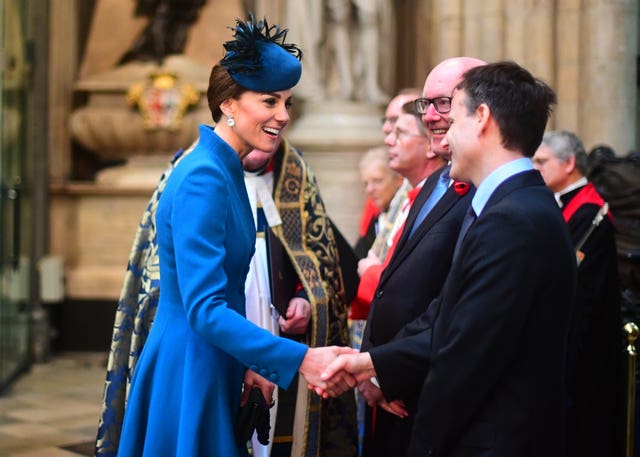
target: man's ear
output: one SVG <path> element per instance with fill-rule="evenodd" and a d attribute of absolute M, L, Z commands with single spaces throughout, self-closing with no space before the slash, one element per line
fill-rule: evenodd
<path fill-rule="evenodd" d="M 476 108 L 475 116 L 479 127 L 481 131 L 485 130 L 491 118 L 491 113 L 490 109 L 487 104 L 483 103 Z"/>
<path fill-rule="evenodd" d="M 564 163 L 564 170 L 567 175 L 571 174 L 576 168 L 576 159 L 574 155 L 571 155 Z"/>

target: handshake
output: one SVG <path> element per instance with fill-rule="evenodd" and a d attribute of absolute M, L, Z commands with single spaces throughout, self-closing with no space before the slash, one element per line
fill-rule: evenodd
<path fill-rule="evenodd" d="M 324 398 L 335 397 L 357 386 L 360 392 L 370 406 L 380 406 L 388 412 L 401 417 L 407 417 L 408 413 L 402 401 L 396 400 L 388 402 L 383 396 L 381 389 L 371 381 L 377 375 L 370 355 L 367 351 L 362 353 L 355 349 L 347 347 L 330 346 L 328 347 L 309 348 L 300 366 L 299 371 L 307 381 L 308 387 Z"/>

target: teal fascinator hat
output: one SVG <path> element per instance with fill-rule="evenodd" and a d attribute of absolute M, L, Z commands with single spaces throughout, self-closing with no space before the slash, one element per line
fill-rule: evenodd
<path fill-rule="evenodd" d="M 234 40 L 225 42 L 223 46 L 226 52 L 221 64 L 227 71 L 235 82 L 246 89 L 259 92 L 272 92 L 290 89 L 297 84 L 300 79 L 302 70 L 301 64 L 302 52 L 295 44 L 285 44 L 287 30 L 275 25 L 269 26 L 266 18 L 256 23 L 252 14 L 247 22 L 236 19 L 236 27 L 230 29 L 234 31 Z"/>

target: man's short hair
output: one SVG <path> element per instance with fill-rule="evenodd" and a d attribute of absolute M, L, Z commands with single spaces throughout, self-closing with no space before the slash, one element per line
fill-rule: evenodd
<path fill-rule="evenodd" d="M 540 144 L 551 110 L 551 105 L 556 104 L 556 96 L 553 90 L 541 80 L 533 77 L 526 69 L 512 61 L 504 61 L 475 67 L 465 72 L 456 89 L 465 91 L 467 98 L 466 105 L 469 113 L 473 113 L 482 104 L 487 104 L 500 129 L 503 147 L 512 150 L 518 150 L 528 157 L 532 157 Z"/>
<path fill-rule="evenodd" d="M 564 130 L 546 132 L 543 137 L 541 145 L 548 147 L 556 158 L 562 162 L 565 162 L 573 156 L 575 157 L 576 168 L 585 176 L 588 171 L 588 158 L 583 143 L 574 133 Z"/>

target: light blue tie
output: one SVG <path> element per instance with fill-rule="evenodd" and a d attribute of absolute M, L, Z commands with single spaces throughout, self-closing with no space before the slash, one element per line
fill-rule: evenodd
<path fill-rule="evenodd" d="M 409 236 L 411 237 L 428 214 L 445 193 L 448 188 L 450 179 L 449 175 L 450 167 L 447 166 L 442 172 L 434 188 L 422 207 L 419 212 L 414 223 Z"/>

